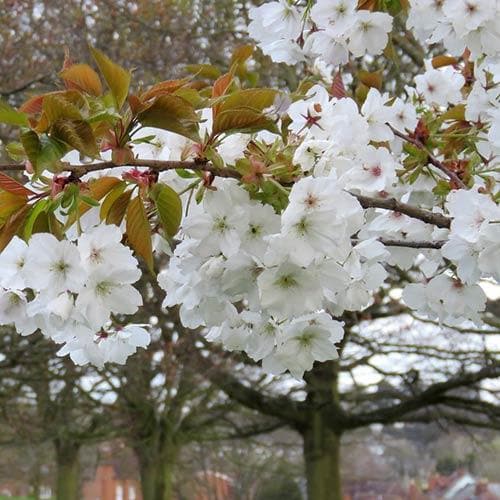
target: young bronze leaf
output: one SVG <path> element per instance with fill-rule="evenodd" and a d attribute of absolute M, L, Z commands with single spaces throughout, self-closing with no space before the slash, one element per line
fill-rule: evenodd
<path fill-rule="evenodd" d="M 214 134 L 219 134 L 223 132 L 251 132 L 256 130 L 273 128 L 274 122 L 263 113 L 264 110 L 272 106 L 276 97 L 278 92 L 272 89 L 245 89 L 231 94 L 218 106 L 217 115 L 214 120 L 213 131 Z"/>
<path fill-rule="evenodd" d="M 43 95 L 37 95 L 30 98 L 21 105 L 19 109 L 22 112 L 31 115 L 35 115 L 41 113 L 42 109 L 43 99 L 44 101 L 45 94 Z"/>
<path fill-rule="evenodd" d="M 0 231 L 0 253 L 6 247 L 14 236 L 21 228 L 31 207 L 26 204 L 10 215 L 2 227 Z"/>
<path fill-rule="evenodd" d="M 130 190 L 122 193 L 117 197 L 110 207 L 106 215 L 106 224 L 114 224 L 118 226 L 122 223 L 124 217 L 128 207 L 132 193 L 132 190 Z"/>
<path fill-rule="evenodd" d="M 255 47 L 249 43 L 248 45 L 244 45 L 236 48 L 233 52 L 230 62 L 231 66 L 236 63 L 243 63 L 249 59 L 252 55 L 254 51 Z"/>
<path fill-rule="evenodd" d="M 370 88 L 375 88 L 380 90 L 382 86 L 382 75 L 379 71 L 375 72 L 371 72 L 360 70 L 358 73 L 358 77 L 361 82 L 366 86 Z"/>
<path fill-rule="evenodd" d="M 103 90 L 99 76 L 93 68 L 87 64 L 74 64 L 63 70 L 60 74 L 61 77 L 69 88 L 73 88 L 95 96 L 101 95 Z"/>
<path fill-rule="evenodd" d="M 459 104 L 452 107 L 440 116 L 442 120 L 447 120 L 464 121 L 465 119 L 465 105 L 463 104 Z"/>
<path fill-rule="evenodd" d="M 24 197 L 36 194 L 35 192 L 27 188 L 22 184 L 0 171 L 0 188 L 10 193 Z"/>
<path fill-rule="evenodd" d="M 122 182 L 121 180 L 115 177 L 105 176 L 91 181 L 88 186 L 88 193 L 91 198 L 98 201 L 103 198 L 118 184 Z M 85 214 L 91 207 L 88 203 L 80 202 L 78 209 L 78 216 Z M 77 214 L 73 213 L 69 217 L 66 226 L 69 227 L 77 220 Z"/>
<path fill-rule="evenodd" d="M 13 213 L 17 211 L 24 206 L 27 202 L 26 196 L 22 196 L 18 195 L 5 191 L 0 191 L 0 225 L 1 227 L 8 217 Z"/>
<path fill-rule="evenodd" d="M 454 65 L 458 63 L 458 62 L 457 58 L 451 56 L 443 55 L 438 55 L 432 59 L 432 67 L 435 69 L 442 67 L 444 67 L 450 65 Z"/>
<path fill-rule="evenodd" d="M 147 126 L 161 128 L 181 135 L 189 138 L 196 142 L 200 141 L 198 133 L 198 117 L 193 106 L 186 100 L 179 96 L 173 95 L 163 95 L 155 100 L 153 104 L 147 109 L 138 115 L 138 119 L 142 125 Z"/>
<path fill-rule="evenodd" d="M 143 203 L 141 198 L 137 196 L 129 203 L 126 216 L 126 230 L 128 242 L 135 252 L 143 258 L 149 269 L 153 272 L 154 267 L 152 250 L 151 229 L 148 221 Z"/>
<path fill-rule="evenodd" d="M 37 168 L 38 159 L 42 146 L 39 138 L 37 133 L 32 130 L 28 130 L 20 135 L 20 141 L 29 160 L 33 167 L 36 172 Z"/>
<path fill-rule="evenodd" d="M 233 79 L 232 73 L 226 73 L 218 78 L 214 83 L 212 90 L 212 97 L 215 98 L 223 96 L 227 90 L 231 83 Z M 212 113 L 213 119 L 215 119 L 223 103 L 217 102 L 219 103 L 214 104 L 212 108 Z"/>
<path fill-rule="evenodd" d="M 42 114 L 35 130 L 40 133 L 47 132 L 54 123 L 60 119 L 82 120 L 82 116 L 77 106 L 61 94 L 51 94 L 44 97 L 42 105 Z"/>
<path fill-rule="evenodd" d="M 131 73 L 109 59 L 104 53 L 97 49 L 91 47 L 90 49 L 95 60 L 115 100 L 117 109 L 121 108 L 127 97 L 129 90 L 131 77 Z"/>
<path fill-rule="evenodd" d="M 82 120 L 60 119 L 52 127 L 51 132 L 51 136 L 57 138 L 83 154 L 92 158 L 99 156 L 99 150 L 92 129 L 88 123 Z"/>
<path fill-rule="evenodd" d="M 238 108 L 229 110 L 220 112 L 217 116 L 217 118 L 213 128 L 213 133 L 218 134 L 223 132 L 226 133 L 234 133 L 238 132 L 245 133 L 250 133 L 262 129 L 266 129 L 274 123 L 259 112 L 254 111 L 250 109 Z"/>
<path fill-rule="evenodd" d="M 145 102 L 149 100 L 162 95 L 166 95 L 174 93 L 177 90 L 189 83 L 190 78 L 183 78 L 185 79 L 171 80 L 160 82 L 154 85 L 140 96 L 141 101 Z"/>
<path fill-rule="evenodd" d="M 22 112 L 17 110 L 6 102 L 0 98 L 0 122 L 8 125 L 21 126 L 29 126 L 27 115 Z"/>
<path fill-rule="evenodd" d="M 182 204 L 179 196 L 176 191 L 167 185 L 163 184 L 156 184 L 151 192 L 151 197 L 155 203 L 158 213 L 160 219 L 166 235 L 169 237 L 174 237 L 179 228 L 182 217 Z"/>
<path fill-rule="evenodd" d="M 230 73 L 226 73 L 218 78 L 215 82 L 213 86 L 212 93 L 212 97 L 216 98 L 224 95 L 226 91 L 230 85 L 233 79 L 233 75 Z"/>
<path fill-rule="evenodd" d="M 111 208 L 114 203 L 117 199 L 123 192 L 127 186 L 127 182 L 122 181 L 115 185 L 111 191 L 107 194 L 102 203 L 100 210 L 100 217 L 101 221 L 106 219 Z"/>
<path fill-rule="evenodd" d="M 218 78 L 221 73 L 219 69 L 209 64 L 191 64 L 193 65 L 188 65 L 184 68 L 187 72 L 192 73 L 201 78 L 205 78 L 210 80 L 214 80 Z"/>

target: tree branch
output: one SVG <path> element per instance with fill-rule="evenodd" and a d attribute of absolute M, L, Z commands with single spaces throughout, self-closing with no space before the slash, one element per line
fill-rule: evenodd
<path fill-rule="evenodd" d="M 400 132 L 393 127 L 389 124 L 387 124 L 391 129 L 396 136 L 400 138 L 413 145 L 427 154 L 427 158 L 428 162 L 437 168 L 441 171 L 451 180 L 458 186 L 463 189 L 467 189 L 467 187 L 459 177 L 456 173 L 450 170 L 440 161 L 431 153 L 428 151 L 424 144 L 417 139 L 415 139 L 406 134 Z"/>
<path fill-rule="evenodd" d="M 128 160 L 125 165 L 117 164 L 111 161 L 100 162 L 80 165 L 68 164 L 64 166 L 63 171 L 73 173 L 79 176 L 94 172 L 117 167 L 144 167 L 159 171 L 163 171 L 179 169 L 187 169 L 197 171 L 209 172 L 218 177 L 231 178 L 239 179 L 241 176 L 239 172 L 230 168 L 216 168 L 207 161 L 199 160 L 177 161 L 144 160 L 138 159 Z M 23 164 L 0 164 L 0 171 L 25 171 L 25 165 Z"/>
<path fill-rule="evenodd" d="M 8 97 L 15 94 L 20 93 L 26 90 L 34 84 L 42 82 L 50 76 L 50 75 L 47 74 L 34 79 L 23 84 L 18 87 L 13 89 L 9 91 L 0 91 L 0 96 L 3 97 Z"/>
<path fill-rule="evenodd" d="M 470 386 L 485 379 L 495 378 L 500 376 L 500 364 L 496 363 L 485 367 L 475 372 L 462 374 L 443 382 L 435 383 L 420 393 L 410 397 L 398 404 L 391 407 L 386 407 L 362 414 L 353 414 L 349 415 L 348 424 L 351 429 L 368 425 L 374 423 L 387 423 L 399 421 L 407 415 L 429 406 L 439 405 L 443 402 L 445 393 L 457 388 Z"/>
<path fill-rule="evenodd" d="M 285 396 L 274 396 L 266 395 L 259 391 L 240 382 L 226 370 L 217 365 L 211 360 L 196 352 L 197 360 L 203 368 L 207 377 L 229 397 L 247 407 L 255 410 L 267 415 L 275 417 L 283 421 L 292 426 L 300 426 L 304 424 L 305 415 L 301 413 L 296 403 L 292 400 Z"/>
<path fill-rule="evenodd" d="M 401 247 L 405 247 L 418 249 L 422 248 L 435 249 L 440 249 L 447 242 L 443 240 L 433 241 L 413 241 L 395 240 L 382 238 L 378 238 L 378 242 L 379 241 L 386 246 Z M 353 238 L 352 243 L 356 244 L 361 241 Z"/>
<path fill-rule="evenodd" d="M 358 194 L 350 193 L 355 197 L 356 197 L 363 208 L 379 208 L 392 211 L 397 212 L 433 225 L 442 228 L 449 228 L 451 224 L 451 219 L 443 214 L 436 213 L 407 204 L 401 202 L 393 198 L 382 199 L 370 197 Z"/>
<path fill-rule="evenodd" d="M 157 171 L 163 171 L 179 169 L 184 169 L 211 173 L 215 176 L 219 177 L 241 179 L 242 175 L 237 170 L 230 168 L 217 168 L 207 161 L 200 160 L 178 161 L 144 160 L 138 159 L 127 161 L 127 165 L 119 165 L 110 161 L 79 165 L 66 164 L 62 170 L 66 172 L 71 172 L 79 176 L 98 171 L 118 167 L 145 167 Z M 443 228 L 449 228 L 452 220 L 444 215 L 403 203 L 393 198 L 381 199 L 383 198 L 375 198 L 353 193 L 349 193 L 356 197 L 363 208 L 379 208 L 394 211 L 436 226 Z M 0 171 L 25 171 L 25 165 L 23 164 L 0 164 Z"/>

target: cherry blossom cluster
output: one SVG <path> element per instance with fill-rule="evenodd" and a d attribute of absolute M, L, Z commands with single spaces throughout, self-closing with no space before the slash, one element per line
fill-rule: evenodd
<path fill-rule="evenodd" d="M 32 236 L 27 244 L 16 236 L 0 255 L 0 324 L 13 325 L 20 334 L 29 335 L 39 329 L 44 335 L 63 345 L 59 351 L 59 355 L 69 355 L 76 364 L 82 365 L 90 362 L 100 368 L 107 362 L 124 363 L 128 356 L 136 352 L 137 348 L 149 345 L 150 335 L 142 326 L 130 324 L 122 328 L 112 325 L 112 315 L 127 315 L 135 313 L 142 302 L 141 294 L 131 285 L 141 277 L 137 261 L 129 249 L 121 243 L 122 233 L 117 226 L 100 225 L 82 234 L 77 241 L 59 240 L 50 233 L 38 233 Z"/>
<path fill-rule="evenodd" d="M 363 224 L 363 210 L 355 198 L 341 190 L 334 179 L 317 179 L 310 177 L 295 183 L 290 194 L 290 203 L 280 218 L 271 207 L 250 199 L 248 193 L 233 180 L 217 181 L 217 190 L 208 192 L 203 201 L 203 213 L 189 216 L 183 221 L 182 232 L 186 237 L 176 248 L 168 266 L 159 276 L 159 283 L 167 292 L 164 307 L 180 304 L 180 319 L 189 328 L 205 327 L 208 340 L 220 341 L 228 350 L 243 350 L 256 360 L 262 360 L 264 369 L 273 373 L 279 373 L 287 369 L 298 377 L 311 368 L 314 361 L 336 358 L 336 344 L 343 336 L 342 324 L 334 319 L 326 310 L 341 313 L 346 309 L 354 310 L 370 303 L 372 290 L 382 284 L 386 271 L 375 263 L 386 255 L 383 245 L 375 241 L 361 243 L 353 247 L 351 237 Z"/>
<path fill-rule="evenodd" d="M 485 64 L 500 64 L 498 57 L 500 53 L 500 26 L 498 22 L 500 15 L 500 2 L 496 0 L 410 0 L 411 7 L 408 18 L 407 25 L 423 43 L 443 43 L 447 51 L 459 57 L 467 47 L 473 60 L 486 56 Z"/>
<path fill-rule="evenodd" d="M 311 7 L 310 2 L 301 6 L 286 0 L 275 0 L 251 9 L 248 30 L 251 37 L 258 42 L 263 52 L 277 62 L 292 64 L 317 57 L 334 66 L 347 63 L 349 56 L 360 57 L 366 54 L 375 55 L 381 54 L 388 42 L 388 37 L 393 25 L 392 16 L 384 12 L 373 12 L 358 8 L 358 0 L 318 0 Z M 451 54 L 461 56 L 466 48 L 470 51 L 471 59 L 476 60 L 485 56 L 482 64 L 490 68 L 499 64 L 500 42 L 500 29 L 498 21 L 500 14 L 500 2 L 496 0 L 410 0 L 407 27 L 412 30 L 420 41 L 427 44 L 442 43 Z"/>
<path fill-rule="evenodd" d="M 296 146 L 293 161 L 302 169 L 304 176 L 293 185 L 288 198 L 289 204 L 281 214 L 255 200 L 236 181 L 217 179 L 200 206 L 194 208 L 182 224 L 181 238 L 167 269 L 160 274 L 159 282 L 166 291 L 165 307 L 180 305 L 181 322 L 188 328 L 202 328 L 209 340 L 221 342 L 226 349 L 245 351 L 272 374 L 287 370 L 299 377 L 317 361 L 336 357 L 335 343 L 343 336 L 342 325 L 334 319 L 346 311 L 364 310 L 373 300 L 374 291 L 384 286 L 388 266 L 406 270 L 414 280 L 403 291 L 403 300 L 417 315 L 429 317 L 450 325 L 471 321 L 480 323 L 479 313 L 485 309 L 486 296 L 477 282 L 481 278 L 498 278 L 499 208 L 489 195 L 466 189 L 452 190 L 443 209 L 453 220 L 450 231 L 397 212 L 378 209 L 363 210 L 356 199 L 356 194 L 410 201 L 439 212 L 432 190 L 437 180 L 447 176 L 434 165 L 428 165 L 431 175 L 421 176 L 411 185 L 401 183 L 396 173 L 405 157 L 402 138 L 394 132 L 415 130 L 420 112 L 412 99 L 392 98 L 371 88 L 361 108 L 352 98 L 332 98 L 322 85 L 314 85 L 301 100 L 297 100 L 286 110 L 290 119 L 289 130 Z M 442 79 L 445 98 L 428 98 L 428 106 L 460 102 L 463 77 L 453 69 L 430 70 L 424 76 L 430 79 L 436 71 Z M 409 243 L 447 241 L 442 250 L 383 245 L 381 238 Z M 251 136 L 240 136 L 239 141 L 223 151 L 228 164 L 239 155 Z"/>
<path fill-rule="evenodd" d="M 286 0 L 279 0 L 266 3 L 259 7 L 255 7 L 250 10 L 251 21 L 248 27 L 248 31 L 251 37 L 258 42 L 264 53 L 271 56 L 274 61 L 292 64 L 319 56 L 328 63 L 336 65 L 346 63 L 350 54 L 359 57 L 365 54 L 380 54 L 387 44 L 388 34 L 392 28 L 392 17 L 386 13 L 357 10 L 357 0 L 320 0 L 310 9 L 305 6 L 301 7 Z"/>

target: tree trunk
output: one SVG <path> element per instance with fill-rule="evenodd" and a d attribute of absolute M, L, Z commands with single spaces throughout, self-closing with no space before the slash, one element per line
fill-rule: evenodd
<path fill-rule="evenodd" d="M 313 415 L 310 425 L 303 434 L 304 446 L 304 455 L 307 484 L 308 500 L 342 500 L 341 478 L 340 471 L 340 445 L 341 437 L 326 426 L 322 415 L 318 412 Z"/>
<path fill-rule="evenodd" d="M 342 430 L 339 424 L 340 418 L 335 425 L 335 415 L 341 416 L 338 388 L 338 362 L 334 361 L 316 363 L 311 371 L 305 375 L 307 395 L 306 401 L 308 418 L 306 426 L 301 429 L 304 443 L 304 457 L 306 472 L 308 500 L 342 500 L 341 476 L 340 471 L 340 445 Z M 329 408 L 329 412 L 325 412 L 324 408 Z"/>
<path fill-rule="evenodd" d="M 145 500 L 156 500 L 156 494 L 158 470 L 158 464 L 152 459 L 150 457 L 146 449 L 145 453 L 143 450 L 139 451 L 136 450 L 139 462 L 140 476 L 142 499 Z"/>
<path fill-rule="evenodd" d="M 175 477 L 174 475 L 179 449 L 172 443 L 168 443 L 167 447 L 163 451 L 160 461 L 157 473 L 157 481 L 156 500 L 172 500 L 174 497 L 174 481 Z"/>
<path fill-rule="evenodd" d="M 79 500 L 79 464 L 78 459 L 79 445 L 73 442 L 57 439 L 55 443 L 57 466 L 56 500 Z"/>

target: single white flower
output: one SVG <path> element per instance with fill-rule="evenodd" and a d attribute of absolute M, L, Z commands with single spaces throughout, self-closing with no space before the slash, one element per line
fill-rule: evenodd
<path fill-rule="evenodd" d="M 48 291 L 55 295 L 65 291 L 77 292 L 81 290 L 86 277 L 86 272 L 84 268 L 76 245 L 66 240 L 59 241 L 52 234 L 44 233 L 36 233 L 29 241 L 23 272 L 26 286 L 38 291 Z"/>
<path fill-rule="evenodd" d="M 0 254 L 0 285 L 6 289 L 21 290 L 25 288 L 25 281 L 23 272 L 23 268 L 26 260 L 27 244 L 17 236 L 14 236 L 5 249 Z"/>
<path fill-rule="evenodd" d="M 122 314 L 131 314 L 135 313 L 140 305 L 142 305 L 142 298 L 139 292 L 130 284 L 138 280 L 141 272 L 137 269 L 131 270 L 122 270 L 99 267 L 90 274 L 85 286 L 80 292 L 76 301 L 76 306 L 86 318 L 91 326 L 97 330 L 103 326 L 108 320 L 111 313 Z"/>

